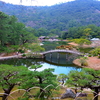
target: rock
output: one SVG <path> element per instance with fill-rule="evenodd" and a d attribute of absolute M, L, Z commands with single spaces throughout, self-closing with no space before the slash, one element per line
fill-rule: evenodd
<path fill-rule="evenodd" d="M 64 93 L 61 97 L 61 99 L 70 98 L 75 98 L 76 96 L 76 94 L 70 89 L 66 89 L 66 93 Z"/>
<path fill-rule="evenodd" d="M 77 92 L 76 97 L 87 97 L 87 94 L 85 93 L 78 93 Z"/>

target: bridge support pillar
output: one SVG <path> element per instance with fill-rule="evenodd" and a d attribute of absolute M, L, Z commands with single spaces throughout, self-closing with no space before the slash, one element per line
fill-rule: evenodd
<path fill-rule="evenodd" d="M 50 60 L 52 57 L 52 53 L 50 53 Z"/>
<path fill-rule="evenodd" d="M 60 57 L 60 54 L 58 52 L 57 54 L 57 59 L 61 58 Z"/>
<path fill-rule="evenodd" d="M 66 60 L 68 58 L 68 54 L 66 52 Z"/>

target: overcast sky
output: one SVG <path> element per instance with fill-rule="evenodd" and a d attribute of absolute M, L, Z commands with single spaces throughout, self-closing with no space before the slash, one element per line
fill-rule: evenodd
<path fill-rule="evenodd" d="M 75 1 L 73 0 L 0 0 L 1 1 L 3 1 L 7 3 L 18 4 L 22 4 L 28 6 L 29 5 L 30 6 L 34 5 L 35 6 L 43 6 L 48 5 L 48 6 L 61 3 L 71 1 Z M 21 1 L 23 2 L 20 2 Z"/>

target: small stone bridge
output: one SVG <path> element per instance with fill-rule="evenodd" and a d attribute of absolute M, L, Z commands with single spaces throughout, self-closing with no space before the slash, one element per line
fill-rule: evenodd
<path fill-rule="evenodd" d="M 59 53 L 62 52 L 75 54 L 80 55 L 81 55 L 83 54 L 79 52 L 74 50 L 70 50 L 58 49 L 54 49 L 56 50 L 51 50 L 40 53 L 42 56 L 43 54 L 43 58 L 45 58 L 45 55 L 49 53 L 50 53 L 50 58 L 52 58 L 52 53 L 57 52 L 58 52 L 57 57 L 58 59 L 60 57 Z M 16 55 L 4 57 L 0 57 L 0 60 L 8 59 L 15 58 L 23 58 L 21 56 L 24 54 L 18 54 L 20 55 Z M 27 53 L 26 52 L 26 54 L 27 54 Z M 67 57 L 66 56 L 66 58 L 67 58 Z"/>
<path fill-rule="evenodd" d="M 43 55 L 50 53 L 59 52 L 71 53 L 74 54 L 81 55 L 83 54 L 79 52 L 74 50 L 70 50 L 60 49 L 54 49 L 56 50 L 51 50 L 40 53 Z"/>

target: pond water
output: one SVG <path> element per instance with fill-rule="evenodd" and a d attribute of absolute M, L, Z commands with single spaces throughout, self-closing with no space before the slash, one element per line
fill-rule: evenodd
<path fill-rule="evenodd" d="M 67 54 L 62 53 L 58 54 L 60 55 L 59 59 L 57 59 L 57 53 L 52 53 L 52 58 L 50 58 L 50 54 L 47 54 L 45 59 L 14 59 L 2 60 L 1 59 L 0 64 L 7 64 L 17 66 L 21 66 L 22 65 L 28 67 L 32 65 L 42 65 L 43 67 L 38 69 L 38 71 L 40 71 L 47 68 L 54 68 L 55 70 L 54 74 L 58 74 L 62 73 L 67 74 L 72 70 L 79 70 L 80 68 L 79 67 L 74 65 L 72 62 L 77 56 L 78 55 L 70 54 L 65 55 Z M 67 59 L 66 58 L 67 55 Z"/>
<path fill-rule="evenodd" d="M 14 59 L 2 60 L 1 59 L 0 64 L 7 64 L 17 66 L 21 66 L 21 65 L 29 67 L 29 66 L 34 65 L 42 65 L 43 67 L 39 69 L 38 70 L 40 71 L 46 68 L 54 68 L 55 70 L 55 72 L 53 73 L 58 74 L 62 73 L 67 74 L 72 70 L 79 70 L 82 68 L 78 68 L 80 67 L 74 65 L 73 62 L 73 60 L 77 58 L 78 56 L 74 54 L 66 53 L 56 53 L 52 53 L 52 57 L 50 57 L 50 54 L 46 54 L 46 58 L 44 59 Z M 44 46 L 43 44 L 43 49 L 44 47 L 46 51 L 49 50 L 53 50 L 58 46 L 63 45 L 67 45 L 67 42 L 62 41 L 58 41 L 52 42 L 46 41 L 48 42 L 43 42 Z M 58 57 L 58 54 L 59 54 L 59 59 L 58 59 L 57 55 Z"/>

